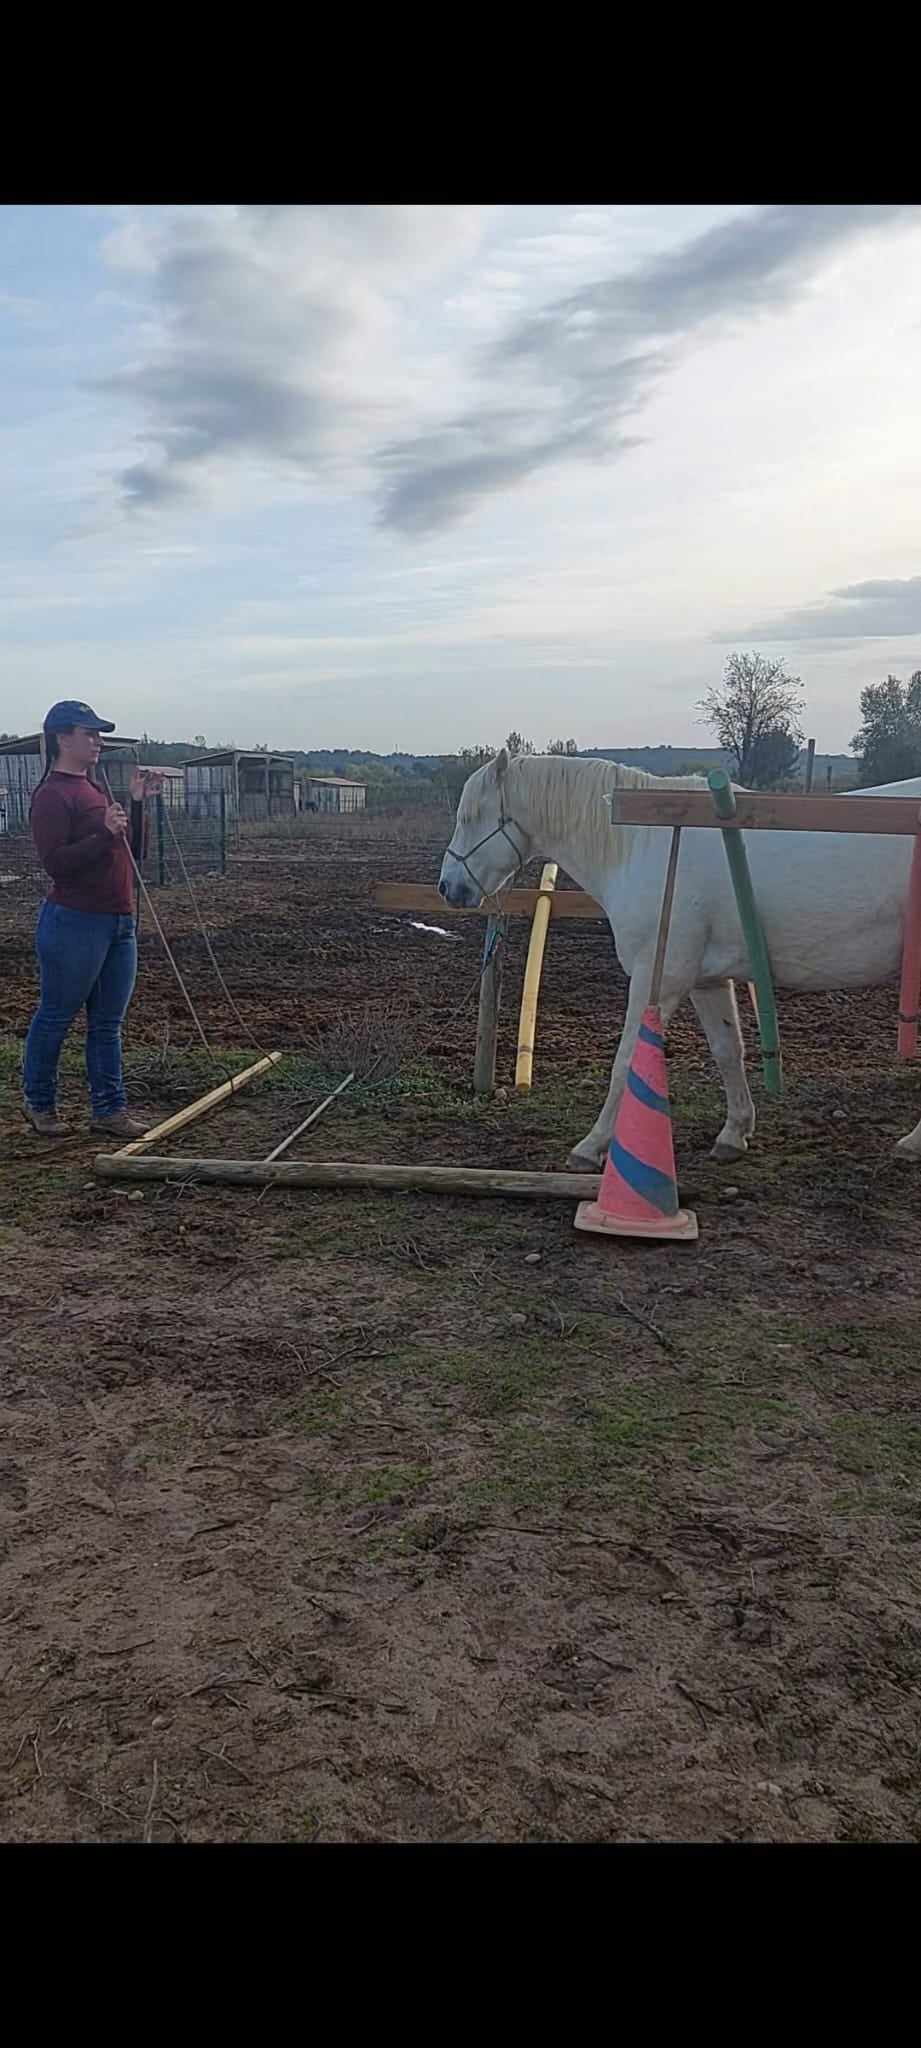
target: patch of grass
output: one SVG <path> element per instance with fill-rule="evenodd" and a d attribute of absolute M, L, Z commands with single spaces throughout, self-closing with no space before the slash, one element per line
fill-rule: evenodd
<path fill-rule="evenodd" d="M 337 1428 L 346 1418 L 347 1406 L 344 1392 L 324 1385 L 308 1396 L 300 1397 L 293 1415 L 289 1409 L 286 1419 L 308 1437 L 322 1437 Z"/>
<path fill-rule="evenodd" d="M 566 1508 L 581 1498 L 597 1504 L 650 1499 L 661 1489 L 664 1461 L 676 1468 L 686 1461 L 698 1468 L 724 1464 L 740 1418 L 718 1399 L 706 1405 L 695 1399 L 693 1413 L 676 1387 L 636 1383 L 600 1396 L 593 1390 L 576 1417 L 543 1404 L 531 1414 L 517 1413 L 495 1431 L 489 1469 L 462 1489 L 471 1506 L 547 1507 Z"/>
<path fill-rule="evenodd" d="M 385 1502 L 389 1504 L 402 1504 L 407 1495 L 412 1495 L 428 1484 L 431 1478 L 431 1468 L 423 1465 L 396 1464 L 377 1468 L 366 1477 L 358 1492 L 358 1498 L 370 1504 Z"/>
<path fill-rule="evenodd" d="M 21 1169 L 13 1174 L 4 1175 L 0 1187 L 0 1212 L 6 1225 L 33 1230 L 39 1225 L 54 1220 L 66 1219 L 68 1198 L 73 1197 L 75 1182 L 74 1168 L 48 1164 L 47 1157 L 22 1162 Z"/>
<path fill-rule="evenodd" d="M 20 1083 L 22 1052 L 22 1040 L 4 1035 L 0 1037 L 0 1088 L 7 1090 L 18 1099 Z"/>
<path fill-rule="evenodd" d="M 876 1478 L 883 1484 L 916 1484 L 921 1468 L 921 1424 L 900 1416 L 877 1417 L 866 1414 L 852 1414 L 831 1419 L 828 1432 L 829 1441 L 840 1469 L 858 1476 Z"/>
<path fill-rule="evenodd" d="M 309 1506 L 321 1509 L 338 1508 L 346 1511 L 357 1507 L 380 1505 L 399 1505 L 414 1498 L 432 1480 L 431 1468 L 422 1464 L 398 1463 L 356 1467 L 343 1464 L 334 1471 L 315 1471 L 307 1475 L 304 1485 L 305 1498 Z"/>
<path fill-rule="evenodd" d="M 144 1472 L 169 1469 L 187 1455 L 193 1436 L 191 1421 L 180 1417 L 160 1423 L 149 1439 L 143 1442 L 132 1452 L 130 1461 L 134 1469 Z"/>
<path fill-rule="evenodd" d="M 566 1366 L 558 1345 L 546 1338 L 508 1337 L 500 1335 L 488 1347 L 458 1346 L 428 1353 L 423 1360 L 433 1376 L 443 1383 L 464 1389 L 467 1407 L 474 1413 L 483 1416 L 502 1416 L 540 1400 L 546 1390 L 557 1384 Z"/>

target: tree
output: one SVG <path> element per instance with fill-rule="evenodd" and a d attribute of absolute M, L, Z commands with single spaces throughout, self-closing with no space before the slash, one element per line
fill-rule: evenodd
<path fill-rule="evenodd" d="M 865 687 L 860 696 L 861 728 L 851 742 L 852 751 L 859 756 L 858 783 L 864 787 L 905 779 L 921 774 L 921 669 L 913 673 L 907 685 L 891 674 L 883 682 Z"/>
<path fill-rule="evenodd" d="M 505 744 L 510 756 L 521 755 L 532 755 L 536 752 L 533 743 L 529 740 L 524 739 L 518 731 L 513 731 L 508 734 Z"/>
<path fill-rule="evenodd" d="M 579 749 L 574 739 L 564 739 L 560 738 L 549 742 L 546 750 L 549 755 L 573 757 L 578 755 Z"/>
<path fill-rule="evenodd" d="M 463 748 L 458 754 L 441 756 L 440 764 L 445 786 L 451 803 L 456 805 L 466 782 L 471 775 L 495 757 L 495 749 L 486 745 Z"/>
<path fill-rule="evenodd" d="M 800 677 L 787 675 L 784 660 L 772 662 L 757 654 L 734 653 L 727 660 L 722 684 L 709 690 L 699 706 L 705 720 L 716 732 L 722 747 L 729 754 L 735 777 L 744 787 L 765 787 L 764 772 L 780 758 L 782 734 L 788 759 L 791 748 L 798 758 L 804 735 L 800 722 L 803 706 L 803 692 Z"/>
<path fill-rule="evenodd" d="M 762 734 L 754 746 L 748 779 L 751 787 L 758 789 L 776 789 L 793 780 L 801 755 L 801 742 L 787 725 L 779 725 Z"/>

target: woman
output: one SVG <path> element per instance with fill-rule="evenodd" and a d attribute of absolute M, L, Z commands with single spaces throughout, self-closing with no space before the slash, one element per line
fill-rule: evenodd
<path fill-rule="evenodd" d="M 131 824 L 121 804 L 111 803 L 88 777 L 101 755 L 100 735 L 116 729 L 84 703 L 69 700 L 54 705 L 44 721 L 47 767 L 31 803 L 31 827 L 35 846 L 52 883 L 39 917 L 36 938 L 42 997 L 27 1036 L 23 1069 L 24 1109 L 28 1120 L 41 1135 L 57 1139 L 69 1130 L 56 1111 L 57 1070 L 61 1047 L 79 1010 L 87 1007 L 86 1060 L 94 1131 L 126 1140 L 143 1135 L 146 1127 L 128 1113 L 122 1071 L 121 1029 L 138 970 L 131 849 L 140 858 L 144 796 L 158 793 L 163 777 L 139 770 L 131 777 Z"/>

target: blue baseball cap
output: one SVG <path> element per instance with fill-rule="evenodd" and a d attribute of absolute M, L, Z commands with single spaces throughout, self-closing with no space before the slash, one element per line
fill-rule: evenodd
<path fill-rule="evenodd" d="M 64 700 L 53 705 L 45 717 L 43 727 L 45 733 L 59 732 L 82 726 L 103 733 L 115 732 L 115 723 L 101 719 L 88 704 L 74 700 Z"/>

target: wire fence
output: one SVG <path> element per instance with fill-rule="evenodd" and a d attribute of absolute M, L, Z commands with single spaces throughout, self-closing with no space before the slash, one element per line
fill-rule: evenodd
<path fill-rule="evenodd" d="M 182 861 L 193 878 L 226 873 L 228 840 L 226 817 L 194 817 L 187 811 L 170 808 L 168 817 L 161 797 L 145 806 L 143 850 L 139 864 L 148 889 L 175 887 L 183 883 Z M 50 880 L 40 861 L 28 829 L 17 819 L 13 830 L 0 831 L 0 903 L 26 891 L 37 898 L 46 894 Z"/>

